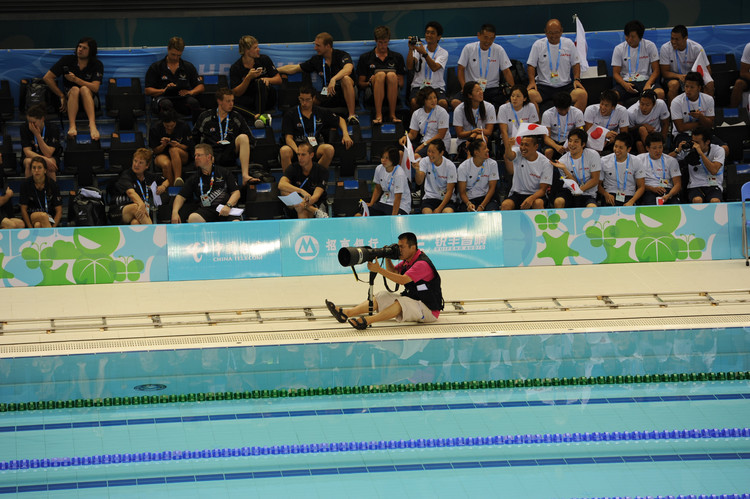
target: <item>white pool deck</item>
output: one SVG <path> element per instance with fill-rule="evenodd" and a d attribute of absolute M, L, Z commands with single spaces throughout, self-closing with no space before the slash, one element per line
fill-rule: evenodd
<path fill-rule="evenodd" d="M 355 282 L 352 274 L 331 276 L 90 285 L 0 289 L 0 358 L 74 353 L 313 342 L 366 341 L 405 338 L 598 331 L 741 326 L 750 328 L 750 270 L 743 260 L 709 261 L 452 270 L 441 272 L 446 309 L 435 325 L 417 325 L 387 321 L 362 332 L 335 321 L 323 306 L 325 297 L 343 307 L 367 299 L 368 284 Z M 379 276 L 374 290 L 385 289 Z"/>

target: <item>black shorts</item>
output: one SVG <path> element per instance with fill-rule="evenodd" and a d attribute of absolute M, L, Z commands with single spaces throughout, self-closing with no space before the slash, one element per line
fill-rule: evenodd
<path fill-rule="evenodd" d="M 557 198 L 563 198 L 565 201 L 565 208 L 581 208 L 585 207 L 589 204 L 596 204 L 596 195 L 584 195 L 574 196 L 567 188 L 563 188 L 557 193 Z"/>
<path fill-rule="evenodd" d="M 428 208 L 433 210 L 439 206 L 442 203 L 443 199 L 431 198 L 422 198 L 421 209 Z M 455 204 L 452 200 L 446 204 L 444 208 L 450 208 L 454 210 L 456 209 Z"/>
<path fill-rule="evenodd" d="M 621 102 L 631 98 L 636 98 L 642 93 L 647 81 L 645 79 L 644 81 L 628 82 L 637 89 L 637 94 L 632 94 L 626 91 L 619 83 L 615 84 L 613 89 L 619 94 Z M 652 90 L 661 89 L 659 82 L 655 82 L 652 86 Z"/>
<path fill-rule="evenodd" d="M 345 108 L 347 107 L 345 98 L 343 90 L 340 83 L 338 81 L 335 86 L 335 95 L 332 96 L 328 95 L 321 95 L 319 92 L 316 98 L 319 106 L 327 108 Z"/>
<path fill-rule="evenodd" d="M 369 207 L 369 212 L 370 216 L 385 216 L 392 215 L 392 210 L 393 206 L 379 201 L 372 205 L 374 206 Z M 401 209 L 399 209 L 398 214 L 401 215 L 407 215 L 408 213 Z"/>
<path fill-rule="evenodd" d="M 496 200 L 493 197 L 485 207 L 484 211 L 494 211 L 498 210 L 499 206 Z M 485 196 L 480 196 L 482 197 L 470 198 L 470 201 L 475 207 L 480 205 L 484 200 Z M 458 206 L 458 211 L 463 212 L 467 212 L 467 206 L 462 201 Z"/>
<path fill-rule="evenodd" d="M 514 209 L 520 209 L 522 203 L 532 194 L 523 194 L 511 192 L 509 196 L 505 199 L 509 199 L 514 202 Z M 545 207 L 548 205 L 547 198 L 546 194 L 540 198 L 544 203 Z"/>
<path fill-rule="evenodd" d="M 626 195 L 624 199 L 624 201 L 618 201 L 615 199 L 614 207 L 623 206 L 632 199 L 633 195 Z M 606 207 L 613 206 L 606 203 L 606 202 L 603 197 L 601 197 L 600 202 L 600 206 L 602 207 Z M 614 192 L 610 192 L 611 195 L 616 198 L 616 193 Z"/>
<path fill-rule="evenodd" d="M 688 197 L 691 203 L 694 198 L 698 197 L 702 198 L 704 203 L 707 202 L 711 202 L 712 199 L 718 199 L 720 203 L 723 200 L 722 191 L 718 186 L 701 186 L 688 189 Z"/>
<path fill-rule="evenodd" d="M 241 217 L 231 216 L 221 216 L 214 206 L 205 207 L 201 206 L 191 213 L 195 213 L 199 215 L 207 222 L 233 221 L 242 219 Z"/>
<path fill-rule="evenodd" d="M 572 81 L 567 84 L 563 86 L 559 87 L 555 87 L 541 84 L 536 85 L 538 91 L 541 96 L 542 102 L 553 99 L 554 95 L 560 92 L 564 92 L 568 93 L 572 92 L 575 88 L 573 81 Z"/>
<path fill-rule="evenodd" d="M 656 193 L 646 190 L 640 200 L 638 204 L 643 205 L 657 205 L 656 197 L 660 197 Z M 669 198 L 665 204 L 669 205 L 674 204 L 680 204 L 679 196 Z"/>

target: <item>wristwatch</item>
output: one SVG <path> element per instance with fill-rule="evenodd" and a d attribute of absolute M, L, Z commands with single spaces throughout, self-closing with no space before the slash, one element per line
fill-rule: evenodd
<path fill-rule="evenodd" d="M 230 209 L 234 207 L 234 205 L 228 202 L 227 201 L 226 206 L 230 208 Z"/>

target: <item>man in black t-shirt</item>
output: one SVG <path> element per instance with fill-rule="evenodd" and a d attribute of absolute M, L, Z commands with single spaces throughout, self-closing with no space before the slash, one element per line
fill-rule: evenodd
<path fill-rule="evenodd" d="M 139 148 L 134 152 L 131 168 L 122 172 L 114 185 L 115 196 L 109 209 L 110 217 L 115 210 L 121 214 L 123 224 L 152 224 L 151 211 L 155 206 L 155 196 L 161 196 L 169 186 L 169 181 L 162 176 L 147 171 L 153 152 L 145 148 Z M 153 193 L 152 184 L 158 184 Z"/>
<path fill-rule="evenodd" d="M 145 78 L 145 94 L 151 97 L 158 107 L 159 112 L 169 109 L 174 109 L 183 114 L 190 114 L 195 121 L 201 109 L 198 101 L 194 96 L 203 92 L 205 88 L 201 78 L 193 64 L 180 58 L 186 45 L 181 37 L 172 37 L 168 43 L 166 57 L 152 64 L 147 71 Z"/>
<path fill-rule="evenodd" d="M 251 36 L 243 36 L 239 42 L 239 51 L 242 57 L 230 66 L 229 80 L 232 91 L 235 96 L 235 108 L 247 118 L 251 123 L 255 123 L 258 115 L 274 108 L 276 101 L 276 90 L 270 85 L 281 85 L 282 81 L 281 77 L 270 57 L 261 54 L 257 39 Z"/>
<path fill-rule="evenodd" d="M 251 146 L 255 144 L 254 138 L 245 120 L 238 112 L 233 110 L 234 102 L 234 96 L 229 88 L 223 87 L 216 91 L 217 108 L 204 111 L 197 120 L 193 129 L 193 143 L 205 143 L 210 145 L 213 149 L 216 162 L 220 165 L 229 167 L 236 166 L 236 159 L 239 155 L 242 174 L 243 185 L 250 181 L 259 181 L 249 174 L 249 162 Z"/>
<path fill-rule="evenodd" d="M 53 93 L 59 97 L 61 104 L 60 111 L 67 112 L 69 120 L 68 136 L 77 136 L 76 117 L 81 104 L 89 121 L 89 128 L 92 140 L 99 140 L 100 135 L 95 122 L 95 112 L 98 102 L 98 93 L 103 77 L 103 64 L 97 58 L 97 43 L 93 38 L 85 37 L 79 40 L 75 53 L 61 57 L 43 77 L 45 82 Z M 58 87 L 56 79 L 63 75 L 64 92 Z"/>
<path fill-rule="evenodd" d="M 47 176 L 55 181 L 63 149 L 60 140 L 60 130 L 54 123 L 46 121 L 46 106 L 38 103 L 27 110 L 27 122 L 20 127 L 21 145 L 24 156 L 23 163 L 26 177 L 31 177 L 31 160 L 35 157 L 41 157 L 47 168 Z"/>
<path fill-rule="evenodd" d="M 26 227 L 23 220 L 14 216 L 14 212 L 12 199 L 14 192 L 7 184 L 4 172 L 2 166 L 2 154 L 0 154 L 0 229 L 18 229 Z"/>
<path fill-rule="evenodd" d="M 317 54 L 303 63 L 283 66 L 277 69 L 281 74 L 294 74 L 302 71 L 308 73 L 316 72 L 324 83 L 319 96 L 316 99 L 318 104 L 324 107 L 346 107 L 348 112 L 347 122 L 351 124 L 358 123 L 355 111 L 355 103 L 354 68 L 351 56 L 345 51 L 333 49 L 333 37 L 328 33 L 324 32 L 317 35 L 314 42 L 314 48 Z"/>
<path fill-rule="evenodd" d="M 374 31 L 376 48 L 363 54 L 360 58 L 357 66 L 358 86 L 365 91 L 365 105 L 374 105 L 375 113 L 374 125 L 383 123 L 382 105 L 387 96 L 391 122 L 400 122 L 395 113 L 399 91 L 404 86 L 405 65 L 403 56 L 399 53 L 391 51 L 388 47 L 390 39 L 390 29 L 386 26 L 377 26 Z"/>
<path fill-rule="evenodd" d="M 283 144 L 280 150 L 281 166 L 284 171 L 291 163 L 298 151 L 298 146 L 306 142 L 314 148 L 314 156 L 323 167 L 328 168 L 334 155 L 334 147 L 330 144 L 326 144 L 330 130 L 338 126 L 342 134 L 342 142 L 348 150 L 353 143 L 344 120 L 326 109 L 313 105 L 313 97 L 314 91 L 309 87 L 301 87 L 299 94 L 299 106 L 290 109 L 285 113 L 282 123 L 282 136 Z"/>
<path fill-rule="evenodd" d="M 175 197 L 173 202 L 171 223 L 182 223 L 179 212 L 186 201 L 192 201 L 195 197 L 199 202 L 199 207 L 187 216 L 187 223 L 197 223 L 221 221 L 234 221 L 240 218 L 230 215 L 230 210 L 236 206 L 240 197 L 240 190 L 234 176 L 228 169 L 214 165 L 213 149 L 207 144 L 196 144 L 195 149 L 195 163 L 198 170 L 187 179 L 179 194 Z M 218 206 L 223 206 L 219 211 Z"/>
<path fill-rule="evenodd" d="M 180 187 L 185 184 L 182 178 L 182 168 L 188 163 L 188 159 L 192 154 L 192 133 L 188 124 L 178 118 L 172 109 L 161 113 L 159 122 L 154 123 L 149 130 L 149 146 L 156 156 L 154 162 L 161 170 L 172 186 Z"/>
<path fill-rule="evenodd" d="M 298 162 L 294 163 L 284 170 L 284 174 L 278 183 L 278 187 L 281 195 L 286 195 L 296 192 L 304 199 L 300 204 L 293 206 L 298 218 L 327 218 L 328 216 L 325 210 L 326 202 L 326 189 L 328 177 L 328 169 L 314 162 L 314 147 L 308 143 L 301 143 L 298 148 Z"/>

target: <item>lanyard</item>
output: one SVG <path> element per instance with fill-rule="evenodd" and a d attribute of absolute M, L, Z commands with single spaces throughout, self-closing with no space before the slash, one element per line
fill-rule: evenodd
<path fill-rule="evenodd" d="M 690 99 L 689 99 L 686 94 L 686 101 L 688 109 L 688 122 L 697 121 L 697 119 L 694 119 L 689 113 L 693 111 L 690 106 Z M 702 103 L 702 99 L 700 91 L 699 94 L 698 105 L 695 111 L 700 111 L 701 109 Z"/>
<path fill-rule="evenodd" d="M 632 61 L 631 54 L 631 47 L 628 43 L 628 74 L 631 75 L 633 74 L 631 65 Z M 639 67 L 640 61 L 640 54 L 641 46 L 639 42 L 637 57 L 636 70 L 637 72 Z"/>
<path fill-rule="evenodd" d="M 557 123 L 558 129 L 557 138 L 557 142 L 561 142 L 561 135 L 562 129 L 561 124 L 560 115 L 561 114 L 557 113 Z M 570 111 L 566 114 L 565 127 L 565 131 L 567 134 L 569 115 L 570 115 Z"/>
<path fill-rule="evenodd" d="M 46 128 L 46 123 L 45 126 L 43 128 L 41 135 L 42 139 L 44 140 Z M 39 147 L 38 140 L 36 136 L 35 135 L 34 139 L 36 146 Z"/>
<path fill-rule="evenodd" d="M 605 127 L 605 128 L 609 130 L 609 127 L 611 120 L 612 117 L 615 112 L 615 109 L 614 109 L 611 111 L 606 124 Z"/>
<path fill-rule="evenodd" d="M 143 185 L 140 180 L 136 179 L 136 184 L 141 192 L 141 196 L 144 200 L 147 205 L 149 204 L 149 188 L 147 187 L 146 186 L 145 191 L 143 187 L 145 184 L 145 179 Z"/>
<path fill-rule="evenodd" d="M 480 128 L 480 110 L 478 107 L 477 109 L 474 113 L 475 122 L 474 126 L 477 128 Z M 483 105 L 484 103 L 485 102 L 481 102 L 480 105 Z"/>
<path fill-rule="evenodd" d="M 580 186 L 586 183 L 586 177 L 584 159 L 584 155 L 582 151 L 581 160 L 581 177 L 579 177 L 575 163 L 575 159 L 574 159 L 571 154 L 570 158 L 572 163 L 573 171 L 574 175 Z M 615 159 L 615 165 L 616 163 L 616 157 Z"/>
<path fill-rule="evenodd" d="M 663 155 L 659 158 L 661 159 L 662 171 L 662 180 L 665 180 L 666 176 L 666 169 Z M 656 173 L 654 170 L 654 166 L 651 158 L 649 154 L 649 161 L 652 172 L 656 175 Z"/>
<path fill-rule="evenodd" d="M 620 180 L 618 172 L 618 168 L 617 164 L 618 162 L 616 156 L 614 158 L 615 175 L 617 183 L 617 192 L 624 192 L 627 188 L 628 173 L 629 167 L 630 154 L 628 154 L 626 161 L 626 170 L 625 170 L 623 187 L 624 188 L 620 189 Z"/>
<path fill-rule="evenodd" d="M 510 107 L 513 112 L 517 126 L 517 131 L 519 127 L 520 128 L 521 121 L 520 121 L 517 113 L 512 104 L 511 103 Z"/>
<path fill-rule="evenodd" d="M 324 87 L 326 87 L 328 86 L 327 82 L 326 71 L 326 65 L 325 58 L 322 58 L 323 74 L 324 83 Z"/>
<path fill-rule="evenodd" d="M 298 113 L 301 125 L 302 125 L 303 130 L 303 134 L 307 137 L 309 136 L 306 132 L 305 125 L 301 111 L 300 106 L 298 106 Z M 314 138 L 317 134 L 317 124 L 316 115 L 314 114 L 312 115 L 313 123 L 313 136 Z"/>
<path fill-rule="evenodd" d="M 445 188 L 447 185 L 447 179 L 446 177 L 445 185 L 442 184 L 438 175 L 437 169 L 434 163 L 430 160 L 429 159 L 432 170 L 435 181 L 438 186 L 441 190 Z"/>
<path fill-rule="evenodd" d="M 552 58 L 551 54 L 549 41 L 547 39 L 547 48 L 550 70 L 553 76 L 559 75 L 559 69 L 561 54 L 561 43 L 558 43 L 558 54 L 556 67 L 553 72 L 552 65 Z"/>
<path fill-rule="evenodd" d="M 425 121 L 424 127 L 422 131 L 422 134 L 423 138 L 426 137 L 426 133 L 429 122 L 430 119 L 435 109 L 436 108 L 433 108 L 428 115 Z"/>
<path fill-rule="evenodd" d="M 479 76 L 481 80 L 483 77 L 482 73 L 481 50 L 479 42 L 477 46 L 478 50 L 478 56 L 477 56 L 479 68 Z M 484 76 L 484 79 L 488 79 L 490 62 L 491 60 L 491 56 L 492 46 L 490 46 L 488 50 L 488 55 L 487 64 Z"/>
<path fill-rule="evenodd" d="M 219 108 L 217 108 L 217 119 L 219 122 L 220 136 L 220 140 L 223 141 L 225 140 L 228 133 L 229 118 L 229 114 L 227 112 L 227 115 L 224 121 L 226 122 L 226 126 L 222 128 L 222 121 L 219 114 Z"/>
<path fill-rule="evenodd" d="M 469 186 L 467 190 L 471 190 L 479 181 L 482 177 L 483 172 L 485 167 L 486 160 L 484 160 L 481 167 L 478 172 L 475 181 Z M 473 158 L 472 161 L 472 166 L 475 166 L 473 162 Z"/>
<path fill-rule="evenodd" d="M 41 199 L 40 200 L 39 194 L 39 190 L 35 188 L 34 188 L 38 203 L 39 207 L 42 208 L 42 199 L 44 200 L 44 212 L 49 214 L 48 209 L 48 204 L 46 188 L 46 180 L 45 182 L 44 191 L 43 189 L 44 194 L 43 198 Z"/>
<path fill-rule="evenodd" d="M 427 63 L 426 58 L 425 60 L 425 67 L 426 65 L 425 71 L 425 75 L 427 80 L 431 79 L 433 72 Z M 434 61 L 434 59 L 436 54 L 439 48 L 440 47 L 436 45 L 435 51 L 434 51 L 432 56 L 430 56 Z M 427 50 L 427 54 L 429 57 L 429 52 Z"/>
<path fill-rule="evenodd" d="M 723 167 L 720 167 L 716 174 L 712 174 L 708 169 L 702 157 L 699 156 L 702 165 L 708 177 L 717 176 L 722 173 Z"/>
<path fill-rule="evenodd" d="M 390 191 L 393 181 L 393 179 L 397 170 L 399 167 L 399 165 L 395 165 L 395 166 L 391 174 L 388 185 L 386 189 L 387 192 L 391 192 Z"/>
<path fill-rule="evenodd" d="M 676 62 L 677 64 L 678 74 L 682 74 L 681 63 L 678 51 L 676 49 L 674 50 Z M 687 67 L 688 48 L 687 46 L 685 50 L 686 54 L 686 58 L 685 62 Z"/>
<path fill-rule="evenodd" d="M 205 195 L 208 195 L 212 190 L 212 189 L 214 182 L 214 172 L 212 168 L 210 183 L 209 188 Z M 199 179 L 199 184 L 201 195 L 203 195 L 203 189 L 202 174 Z"/>

